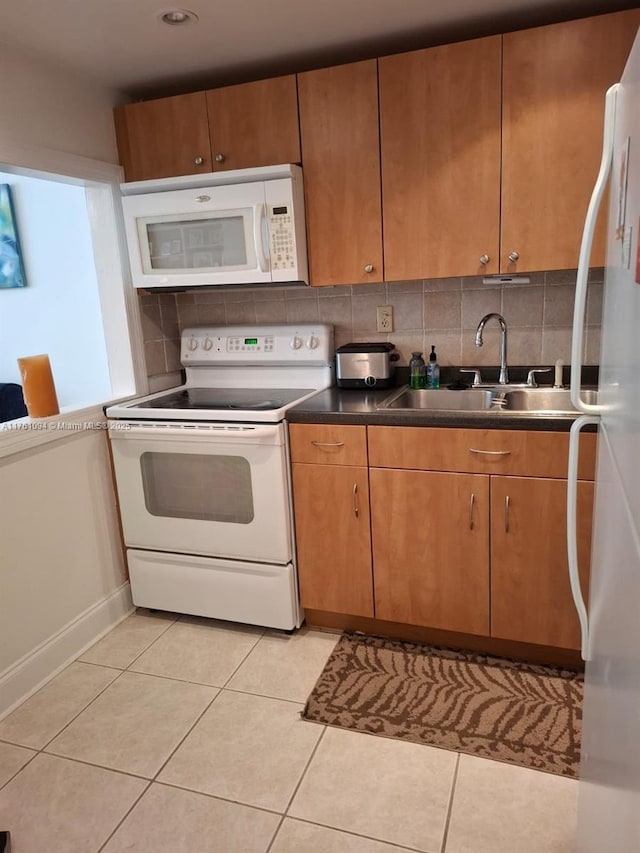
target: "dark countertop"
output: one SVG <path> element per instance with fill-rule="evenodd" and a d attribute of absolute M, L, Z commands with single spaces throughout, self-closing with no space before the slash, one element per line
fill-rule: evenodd
<path fill-rule="evenodd" d="M 485 410 L 476 412 L 420 410 L 405 411 L 393 410 L 380 410 L 375 408 L 397 389 L 408 382 L 408 367 L 397 367 L 395 387 L 381 390 L 358 390 L 332 387 L 287 411 L 286 420 L 291 423 L 319 423 L 412 426 L 424 426 L 532 430 L 568 432 L 579 414 L 553 415 Z M 448 384 L 468 379 L 468 374 L 461 374 L 459 367 L 441 367 L 441 387 L 446 388 Z M 581 376 L 582 386 L 598 387 L 598 366 L 583 366 Z M 521 383 L 526 379 L 527 367 L 517 366 L 509 369 L 510 382 Z M 498 383 L 498 368 L 483 368 L 482 373 L 484 381 Z M 565 365 L 563 371 L 563 384 L 568 388 L 570 380 L 570 367 Z M 595 431 L 595 426 L 587 426 L 584 431 Z"/>
<path fill-rule="evenodd" d="M 580 415 L 546 415 L 518 412 L 493 411 L 489 410 L 479 412 L 418 410 L 407 411 L 389 410 L 380 410 L 375 407 L 393 393 L 394 389 L 376 390 L 358 390 L 333 387 L 320 393 L 287 411 L 286 420 L 290 423 L 316 423 L 453 427 L 458 428 L 538 430 L 547 431 L 569 431 L 573 421 Z"/>

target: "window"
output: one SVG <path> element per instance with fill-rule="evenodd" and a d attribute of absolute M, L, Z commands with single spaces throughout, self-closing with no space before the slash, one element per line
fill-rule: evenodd
<path fill-rule="evenodd" d="M 113 178 L 119 168 L 106 164 L 96 164 L 104 167 L 106 181 L 91 180 L 9 167 L 0 172 L 0 182 L 11 186 L 16 224 L 20 240 L 27 287 L 0 290 L 0 382 L 21 382 L 16 358 L 43 353 L 49 355 L 60 407 L 64 413 L 147 390 L 137 322 L 137 301 L 128 283 L 120 252 L 119 189 Z"/>

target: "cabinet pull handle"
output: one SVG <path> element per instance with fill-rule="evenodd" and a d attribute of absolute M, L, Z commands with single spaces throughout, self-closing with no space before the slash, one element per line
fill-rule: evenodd
<path fill-rule="evenodd" d="M 194 158 L 194 161 L 195 165 L 202 165 L 204 162 L 204 158 L 199 155 Z"/>
<path fill-rule="evenodd" d="M 469 529 L 472 530 L 474 529 L 473 511 L 474 511 L 475 495 L 476 494 L 472 493 L 470 498 L 469 517 Z"/>
<path fill-rule="evenodd" d="M 217 163 L 221 163 L 225 161 L 225 155 L 221 153 L 217 153 L 214 158 Z"/>
<path fill-rule="evenodd" d="M 508 258 L 510 262 L 515 263 L 519 258 L 520 257 L 518 252 L 517 251 L 513 251 L 509 253 Z"/>
<path fill-rule="evenodd" d="M 506 456 L 511 454 L 510 450 L 497 451 L 493 451 L 473 448 L 469 448 L 469 452 L 473 453 L 489 455 L 498 456 Z"/>
<path fill-rule="evenodd" d="M 505 500 L 505 533 L 509 533 L 510 525 L 509 515 L 510 505 L 510 497 L 506 495 Z"/>
<path fill-rule="evenodd" d="M 481 265 L 487 265 L 491 257 L 486 254 L 484 254 L 480 256 L 479 260 Z"/>
<path fill-rule="evenodd" d="M 357 484 L 353 484 L 353 509 L 355 517 L 357 518 L 359 517 L 358 494 L 358 488 Z"/>
<path fill-rule="evenodd" d="M 374 268 L 373 264 L 366 264 L 363 268 L 365 273 L 369 274 L 373 272 Z"/>
<path fill-rule="evenodd" d="M 323 442 L 315 440 L 311 440 L 312 445 L 319 447 L 340 447 L 344 446 L 344 441 L 336 442 Z"/>

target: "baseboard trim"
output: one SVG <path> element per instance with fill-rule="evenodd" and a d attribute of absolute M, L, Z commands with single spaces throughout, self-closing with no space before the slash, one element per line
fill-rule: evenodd
<path fill-rule="evenodd" d="M 129 583 L 127 582 L 69 622 L 53 635 L 0 674 L 0 720 L 58 673 L 134 610 Z"/>

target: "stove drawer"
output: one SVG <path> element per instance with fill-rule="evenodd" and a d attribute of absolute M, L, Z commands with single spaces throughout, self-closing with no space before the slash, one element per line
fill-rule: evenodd
<path fill-rule="evenodd" d="M 285 566 L 267 565 L 130 549 L 127 554 L 133 602 L 138 606 L 287 630 L 299 627 L 300 619 L 295 581 L 295 573 L 291 562 Z"/>

